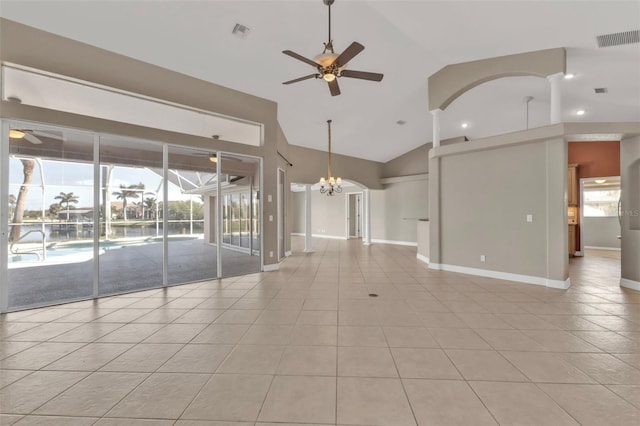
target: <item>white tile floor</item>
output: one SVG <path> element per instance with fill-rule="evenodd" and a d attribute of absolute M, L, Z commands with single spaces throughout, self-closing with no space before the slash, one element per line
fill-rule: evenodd
<path fill-rule="evenodd" d="M 572 287 L 565 291 L 458 274 L 433 271 L 415 259 L 415 248 L 385 245 L 362 246 L 358 241 L 314 240 L 314 254 L 296 254 L 282 263 L 280 271 L 168 288 L 3 315 L 0 320 L 0 408 L 2 425 L 257 425 L 511 425 L 640 425 L 640 294 L 618 287 L 619 259 L 593 258 L 572 260 Z"/>

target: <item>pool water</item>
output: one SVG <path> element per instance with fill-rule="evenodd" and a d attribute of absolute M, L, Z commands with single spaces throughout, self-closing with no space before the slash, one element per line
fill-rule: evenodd
<path fill-rule="evenodd" d="M 42 249 L 34 246 L 19 253 L 10 253 L 8 257 L 9 268 L 43 265 L 86 262 L 93 259 L 93 241 L 79 241 L 81 242 L 59 243 L 53 243 L 48 245 L 46 249 L 46 261 L 43 257 Z M 162 243 L 162 238 L 152 238 L 125 240 L 100 241 L 99 256 L 110 250 L 114 250 L 129 247 L 142 246 Z M 169 237 L 170 242 L 199 239 L 204 238 L 201 236 Z"/>

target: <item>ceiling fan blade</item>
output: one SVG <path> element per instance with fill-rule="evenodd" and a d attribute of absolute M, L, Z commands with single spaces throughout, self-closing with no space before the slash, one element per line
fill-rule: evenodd
<path fill-rule="evenodd" d="M 42 141 L 38 138 L 30 133 L 26 133 L 25 131 L 25 134 L 24 139 L 28 141 L 33 144 L 42 144 Z"/>
<path fill-rule="evenodd" d="M 337 79 L 334 79 L 334 80 L 328 83 L 329 88 L 332 96 L 336 96 L 341 94 Z"/>
<path fill-rule="evenodd" d="M 352 44 L 339 55 L 335 61 L 338 67 L 342 67 L 346 65 L 351 59 L 364 50 L 364 46 L 357 42 L 353 42 Z"/>
<path fill-rule="evenodd" d="M 343 70 L 340 74 L 341 77 L 345 77 L 362 79 L 380 82 L 383 78 L 383 74 L 367 72 L 351 70 Z"/>
<path fill-rule="evenodd" d="M 314 73 L 316 74 L 312 74 L 302 77 L 288 81 L 281 83 L 284 84 L 290 84 L 294 83 L 308 79 L 313 78 L 319 78 L 320 76 L 320 74 Z"/>
<path fill-rule="evenodd" d="M 313 66 L 317 68 L 319 64 L 296 53 L 292 51 L 288 50 L 285 50 L 281 53 L 283 53 L 294 58 Z"/>
<path fill-rule="evenodd" d="M 43 131 L 33 130 L 29 131 L 35 135 L 59 140 L 63 140 L 63 136 L 53 133 Z"/>

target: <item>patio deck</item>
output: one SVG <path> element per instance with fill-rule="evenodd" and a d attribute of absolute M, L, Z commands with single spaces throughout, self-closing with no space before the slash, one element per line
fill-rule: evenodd
<path fill-rule="evenodd" d="M 10 309 L 15 309 L 53 304 L 73 300 L 90 298 L 93 293 L 93 278 L 94 260 L 59 264 L 35 263 L 30 267 L 10 268 L 8 272 L 8 296 Z M 131 245 L 105 251 L 99 258 L 100 267 L 99 294 L 104 295 L 121 293 L 158 287 L 162 286 L 163 267 L 162 262 L 162 242 L 140 245 Z M 217 267 L 216 263 L 217 247 L 204 242 L 200 239 L 169 241 L 168 285 L 172 285 L 217 278 Z M 222 247 L 222 271 L 225 277 L 260 272 L 260 257 Z"/>

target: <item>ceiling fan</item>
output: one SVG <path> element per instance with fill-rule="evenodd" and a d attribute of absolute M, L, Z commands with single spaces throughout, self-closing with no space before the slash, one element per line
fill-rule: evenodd
<path fill-rule="evenodd" d="M 284 82 L 285 85 L 313 78 L 317 79 L 320 78 L 324 79 L 328 84 L 331 95 L 336 96 L 341 93 L 338 83 L 337 78 L 342 77 L 361 79 L 379 82 L 383 79 L 383 74 L 360 71 L 349 70 L 345 69 L 347 63 L 363 50 L 364 46 L 358 42 L 354 42 L 350 45 L 340 54 L 334 53 L 333 42 L 331 38 L 331 6 L 335 0 L 323 0 L 323 3 L 328 6 L 329 18 L 328 42 L 324 43 L 324 50 L 322 54 L 318 55 L 312 60 L 306 58 L 290 50 L 284 50 L 283 53 L 308 64 L 316 68 L 317 72 L 309 75 Z"/>
<path fill-rule="evenodd" d="M 38 136 L 52 139 L 63 140 L 63 136 L 56 134 L 42 131 L 26 129 L 10 129 L 9 134 L 10 139 L 24 139 L 29 142 L 33 144 L 42 144 L 43 142 Z"/>

